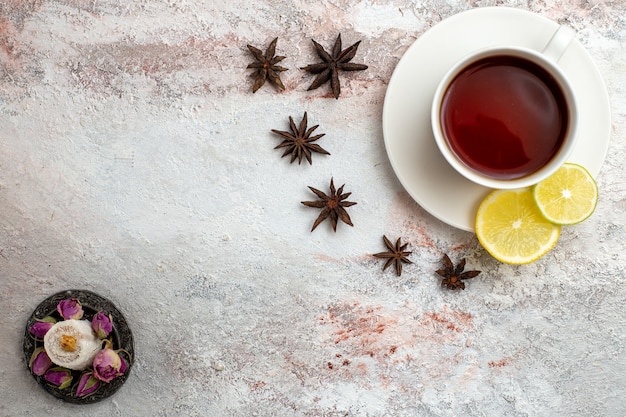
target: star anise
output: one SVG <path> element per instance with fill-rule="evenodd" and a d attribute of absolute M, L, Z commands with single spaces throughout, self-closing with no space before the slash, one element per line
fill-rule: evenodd
<path fill-rule="evenodd" d="M 307 113 L 306 111 L 298 128 L 290 115 L 289 118 L 291 132 L 283 131 L 279 131 L 274 129 L 270 130 L 285 139 L 273 149 L 286 148 L 282 156 L 284 157 L 291 153 L 291 164 L 297 158 L 300 165 L 303 157 L 312 165 L 311 152 L 315 152 L 323 154 L 330 155 L 330 153 L 325 150 L 319 145 L 311 142 L 317 141 L 326 134 L 321 134 L 311 137 L 312 132 L 320 125 L 315 125 L 307 130 Z"/>
<path fill-rule="evenodd" d="M 443 261 L 444 268 L 436 271 L 437 274 L 444 278 L 441 284 L 449 289 L 465 289 L 465 285 L 462 280 L 473 278 L 480 274 L 482 271 L 475 270 L 463 272 L 465 268 L 466 260 L 463 258 L 455 267 L 447 254 L 444 254 Z"/>
<path fill-rule="evenodd" d="M 327 195 L 321 191 L 312 187 L 308 187 L 312 192 L 318 196 L 320 200 L 316 201 L 306 201 L 300 202 L 306 206 L 316 208 L 321 208 L 322 210 L 312 227 L 311 231 L 315 230 L 316 227 L 327 218 L 330 218 L 332 228 L 336 233 L 337 223 L 338 219 L 351 226 L 353 226 L 350 217 L 344 207 L 348 207 L 358 204 L 355 202 L 345 201 L 352 193 L 343 193 L 344 184 L 336 190 L 333 182 L 333 178 L 330 179 L 330 195 Z"/>
<path fill-rule="evenodd" d="M 341 36 L 339 33 L 332 50 L 332 55 L 325 51 L 323 47 L 314 40 L 312 40 L 317 54 L 324 62 L 308 65 L 302 69 L 314 74 L 318 74 L 308 89 L 309 90 L 316 89 L 325 83 L 330 79 L 331 88 L 335 98 L 338 99 L 340 92 L 340 83 L 338 74 L 339 70 L 346 71 L 358 71 L 367 69 L 369 66 L 362 64 L 357 64 L 349 62 L 354 58 L 361 40 L 344 50 L 342 50 Z"/>
<path fill-rule="evenodd" d="M 410 264 L 413 263 L 406 257 L 412 253 L 412 251 L 406 251 L 408 243 L 401 245 L 401 238 L 398 238 L 394 246 L 390 240 L 385 236 L 383 234 L 383 239 L 388 251 L 374 254 L 373 256 L 378 258 L 387 259 L 387 261 L 383 267 L 383 271 L 387 268 L 394 262 L 397 276 L 400 276 L 402 272 L 402 262 Z"/>
<path fill-rule="evenodd" d="M 275 56 L 275 51 L 278 38 L 275 38 L 270 44 L 267 49 L 265 55 L 263 55 L 262 51 L 251 45 L 247 45 L 247 47 L 257 61 L 248 65 L 247 69 L 257 69 L 250 75 L 256 79 L 253 85 L 253 93 L 263 86 L 267 78 L 279 91 L 283 91 L 285 88 L 278 74 L 288 69 L 277 65 L 276 64 L 286 58 L 283 56 Z"/>

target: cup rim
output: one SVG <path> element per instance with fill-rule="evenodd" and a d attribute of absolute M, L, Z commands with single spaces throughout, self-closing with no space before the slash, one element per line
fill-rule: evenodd
<path fill-rule="evenodd" d="M 578 127 L 578 103 L 571 84 L 557 63 L 553 62 L 539 51 L 519 46 L 500 45 L 482 48 L 469 53 L 462 58 L 447 71 L 438 84 L 433 97 L 431 108 L 431 125 L 437 146 L 449 165 L 471 182 L 490 188 L 499 189 L 509 189 L 522 188 L 534 185 L 554 173 L 561 165 L 567 161 L 576 144 Z M 490 56 L 513 56 L 527 59 L 539 65 L 555 79 L 562 91 L 566 102 L 569 120 L 564 142 L 556 153 L 547 163 L 537 170 L 522 177 L 511 179 L 498 179 L 480 173 L 468 167 L 452 152 L 444 136 L 440 120 L 440 111 L 443 98 L 449 85 L 462 70 L 472 63 Z"/>

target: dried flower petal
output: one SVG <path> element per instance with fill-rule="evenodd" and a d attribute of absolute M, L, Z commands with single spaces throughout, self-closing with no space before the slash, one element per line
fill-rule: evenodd
<path fill-rule="evenodd" d="M 66 320 L 74 319 L 79 320 L 83 317 L 84 312 L 81 304 L 78 299 L 74 298 L 66 299 L 60 301 L 57 307 L 57 310 L 62 317 Z"/>
<path fill-rule="evenodd" d="M 66 388 L 70 386 L 73 378 L 70 370 L 60 367 L 56 367 L 47 371 L 44 376 L 45 380 L 56 386 L 61 390 Z"/>
<path fill-rule="evenodd" d="M 122 356 L 118 354 L 120 358 L 121 363 L 119 371 L 120 375 L 121 374 L 120 376 L 125 373 L 128 366 L 126 361 Z"/>
<path fill-rule="evenodd" d="M 29 367 L 34 374 L 39 376 L 44 375 L 53 364 L 45 350 L 42 348 L 36 348 L 31 357 L 29 363 Z"/>
<path fill-rule="evenodd" d="M 110 314 L 107 314 L 99 310 L 92 319 L 91 324 L 93 330 L 99 339 L 103 339 L 107 337 L 113 329 L 112 318 Z"/>
<path fill-rule="evenodd" d="M 33 335 L 38 338 L 43 338 L 48 331 L 53 327 L 55 323 L 54 319 L 50 317 L 52 321 L 44 319 L 37 321 L 29 328 L 29 332 Z"/>
<path fill-rule="evenodd" d="M 76 397 L 85 397 L 97 391 L 101 384 L 101 381 L 97 379 L 93 376 L 93 372 L 82 373 L 76 391 Z"/>
<path fill-rule="evenodd" d="M 97 353 L 93 361 L 94 377 L 104 382 L 110 382 L 115 378 L 122 375 L 126 368 L 126 363 L 121 358 L 116 351 L 106 347 Z"/>

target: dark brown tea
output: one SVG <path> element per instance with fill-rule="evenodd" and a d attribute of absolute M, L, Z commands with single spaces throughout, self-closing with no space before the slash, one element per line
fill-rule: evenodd
<path fill-rule="evenodd" d="M 564 95 L 553 77 L 536 64 L 525 59 L 511 56 L 495 56 L 482 59 L 470 65 L 459 73 L 450 84 L 443 98 L 440 116 L 443 133 L 453 153 L 471 169 L 486 176 L 499 179 L 516 179 L 531 174 L 545 165 L 559 151 L 567 132 L 568 114 Z"/>

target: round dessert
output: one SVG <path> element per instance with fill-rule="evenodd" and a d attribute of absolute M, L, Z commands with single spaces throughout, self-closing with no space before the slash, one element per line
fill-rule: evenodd
<path fill-rule="evenodd" d="M 102 342 L 94 333 L 90 323 L 86 320 L 79 320 L 72 319 L 57 322 L 44 336 L 44 348 L 48 355 L 51 361 L 55 364 L 69 369 L 82 371 L 92 364 L 94 358 L 102 346 Z"/>

